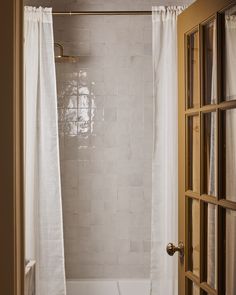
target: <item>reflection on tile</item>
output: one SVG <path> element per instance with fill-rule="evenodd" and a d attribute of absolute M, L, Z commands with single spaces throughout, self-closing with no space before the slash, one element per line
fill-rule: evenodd
<path fill-rule="evenodd" d="M 66 122 L 64 125 L 64 133 L 67 134 L 73 135 L 77 135 L 77 122 Z"/>
<path fill-rule="evenodd" d="M 79 95 L 78 102 L 78 107 L 81 108 L 89 108 L 90 106 L 90 104 L 89 95 Z"/>
<path fill-rule="evenodd" d="M 78 122 L 88 122 L 90 121 L 91 111 L 89 108 L 81 108 L 79 109 L 78 110 Z"/>
<path fill-rule="evenodd" d="M 87 85 L 88 71 L 85 69 L 79 71 L 79 76 L 78 80 L 80 85 L 86 86 Z"/>
<path fill-rule="evenodd" d="M 89 95 L 90 93 L 89 88 L 86 86 L 81 86 L 83 85 L 79 86 L 78 93 L 80 95 Z"/>
<path fill-rule="evenodd" d="M 64 103 L 65 101 L 64 106 L 64 107 L 71 108 L 77 108 L 77 95 L 72 95 L 67 97 L 64 99 Z"/>
<path fill-rule="evenodd" d="M 58 121 L 61 122 L 65 121 L 65 110 L 60 108 L 58 108 Z"/>
<path fill-rule="evenodd" d="M 77 109 L 67 109 L 65 112 L 65 121 L 74 122 L 78 121 L 77 120 Z"/>

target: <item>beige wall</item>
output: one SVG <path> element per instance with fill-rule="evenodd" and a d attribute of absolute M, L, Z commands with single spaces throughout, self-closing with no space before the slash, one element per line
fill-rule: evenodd
<path fill-rule="evenodd" d="M 147 278 L 150 274 L 151 205 L 151 168 L 152 146 L 152 115 L 153 111 L 152 92 L 152 49 L 151 16 L 77 16 L 75 17 L 54 17 L 55 41 L 64 45 L 66 54 L 80 55 L 80 62 L 76 64 L 57 64 L 58 98 L 63 201 L 66 265 L 67 278 Z M 56 10 L 149 10 L 154 1 L 140 0 L 107 1 L 103 0 L 57 1 L 31 1 L 32 5 L 53 5 Z M 165 1 L 164 5 L 181 3 L 183 1 Z M 82 97 L 79 93 L 89 91 L 89 95 Z M 83 99 L 88 102 L 82 104 Z"/>

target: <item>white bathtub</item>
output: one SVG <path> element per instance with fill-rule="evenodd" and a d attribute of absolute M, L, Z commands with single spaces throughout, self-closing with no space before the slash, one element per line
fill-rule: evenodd
<path fill-rule="evenodd" d="M 67 280 L 67 295 L 150 295 L 150 280 L 143 279 L 135 280 L 117 280 Z"/>

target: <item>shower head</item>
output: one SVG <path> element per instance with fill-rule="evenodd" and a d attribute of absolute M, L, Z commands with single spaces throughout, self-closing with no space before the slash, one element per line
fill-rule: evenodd
<path fill-rule="evenodd" d="M 55 61 L 58 63 L 75 63 L 79 61 L 79 57 L 75 56 L 68 56 L 65 55 L 61 56 L 57 56 L 55 57 Z"/>
<path fill-rule="evenodd" d="M 55 55 L 55 61 L 59 63 L 64 63 L 66 62 L 71 63 L 75 63 L 79 61 L 79 56 L 74 56 L 64 55 L 64 49 L 62 45 L 58 43 L 54 43 L 55 47 L 59 48 L 59 55 Z"/>

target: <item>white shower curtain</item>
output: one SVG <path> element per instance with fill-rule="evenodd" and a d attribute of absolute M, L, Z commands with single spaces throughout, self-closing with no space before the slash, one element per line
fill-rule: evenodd
<path fill-rule="evenodd" d="M 25 81 L 25 191 L 26 252 L 26 258 L 36 260 L 36 295 L 65 295 L 65 279 L 62 212 L 59 161 L 58 129 L 57 122 L 57 105 L 53 33 L 51 9 L 25 7 L 25 71 L 24 75 Z"/>
<path fill-rule="evenodd" d="M 178 177 L 177 173 L 178 169 L 178 105 L 177 82 L 177 17 L 184 9 L 184 7 L 153 7 L 153 59 L 154 81 L 154 103 L 155 107 L 154 116 L 154 149 L 153 153 L 152 206 L 152 240 L 151 263 L 152 295 L 178 295 L 178 274 L 177 270 L 178 264 L 178 255 L 171 257 L 166 254 L 166 245 L 170 242 L 178 243 Z"/>

